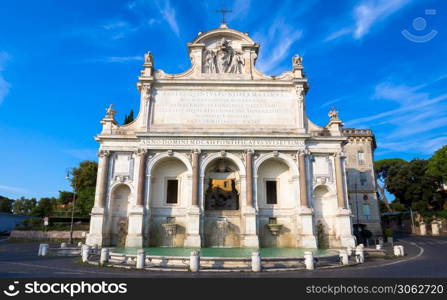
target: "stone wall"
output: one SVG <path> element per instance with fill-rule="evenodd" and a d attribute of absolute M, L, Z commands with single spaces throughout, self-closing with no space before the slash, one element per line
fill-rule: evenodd
<path fill-rule="evenodd" d="M 13 230 L 10 235 L 10 238 L 21 239 L 43 240 L 50 239 L 69 239 L 70 235 L 70 231 L 49 231 L 45 232 L 41 231 L 27 231 Z M 73 231 L 73 238 L 76 239 L 84 239 L 86 236 L 87 232 L 85 231 Z"/>

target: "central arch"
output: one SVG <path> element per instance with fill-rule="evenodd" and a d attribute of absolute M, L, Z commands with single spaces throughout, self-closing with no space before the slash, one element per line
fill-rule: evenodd
<path fill-rule="evenodd" d="M 245 199 L 246 184 L 245 177 L 245 167 L 241 159 L 237 156 L 231 153 L 218 152 L 207 156 L 202 160 L 200 171 L 200 204 L 203 212 L 202 225 L 202 240 L 205 247 L 240 247 L 243 223 L 241 216 L 241 209 L 244 205 Z"/>

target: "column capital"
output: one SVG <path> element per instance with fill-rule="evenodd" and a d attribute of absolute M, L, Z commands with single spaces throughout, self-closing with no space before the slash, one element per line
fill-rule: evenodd
<path fill-rule="evenodd" d="M 143 157 L 147 154 L 148 150 L 143 148 L 138 148 L 138 149 L 134 151 L 134 154 L 138 156 L 143 156 Z"/>
<path fill-rule="evenodd" d="M 248 154 L 254 154 L 255 150 L 254 152 L 254 149 L 246 149 L 245 153 Z"/>
<path fill-rule="evenodd" d="M 192 149 L 191 152 L 193 154 L 200 154 L 201 153 L 201 149 L 195 148 L 196 149 Z"/>
<path fill-rule="evenodd" d="M 111 152 L 112 151 L 106 150 L 101 150 L 97 153 L 98 157 L 102 158 L 110 156 Z"/>
<path fill-rule="evenodd" d="M 300 156 L 310 155 L 311 153 L 311 151 L 306 147 L 298 150 L 297 151 L 297 155 Z"/>

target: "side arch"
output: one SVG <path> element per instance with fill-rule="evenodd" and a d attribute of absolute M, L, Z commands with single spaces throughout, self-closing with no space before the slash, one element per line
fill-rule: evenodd
<path fill-rule="evenodd" d="M 289 156 L 283 153 L 279 153 L 269 152 L 271 153 L 262 154 L 254 163 L 255 173 L 254 171 L 255 177 L 261 164 L 267 160 L 270 159 L 278 159 L 284 162 L 288 166 L 292 173 L 292 176 L 298 176 L 299 172 L 298 167 L 295 161 Z"/>
<path fill-rule="evenodd" d="M 169 152 L 163 152 L 161 153 L 157 153 L 154 157 L 150 159 L 148 164 L 147 165 L 147 176 L 151 176 L 152 175 L 152 171 L 157 164 L 162 160 L 166 158 L 176 158 L 182 162 L 186 167 L 188 171 L 188 174 L 191 175 L 192 173 L 192 165 L 189 159 L 183 154 L 177 152 L 173 152 L 171 155 Z"/>

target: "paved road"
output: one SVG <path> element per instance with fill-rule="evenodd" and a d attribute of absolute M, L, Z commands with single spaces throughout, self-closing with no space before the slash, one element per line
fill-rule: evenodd
<path fill-rule="evenodd" d="M 447 277 L 447 262 L 445 255 L 447 248 L 447 237 L 425 237 L 407 236 L 399 239 L 398 243 L 403 244 L 408 255 L 400 259 L 380 259 L 368 262 L 363 265 L 343 268 L 323 269 L 313 271 L 279 272 L 246 273 L 232 272 L 201 273 L 177 272 L 155 272 L 121 269 L 105 268 L 81 264 L 69 257 L 37 257 L 38 244 L 12 243 L 5 241 L 0 241 L 0 277 L 62 277 L 85 278 L 146 277 L 268 277 L 332 277 L 336 278 L 383 277 Z"/>

